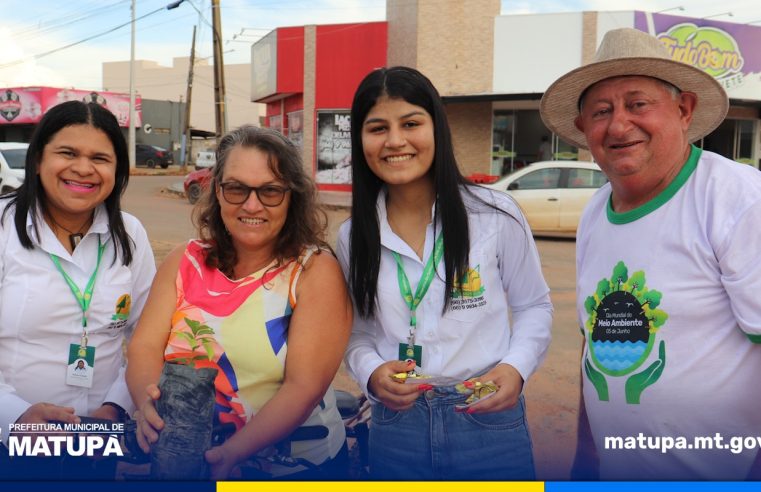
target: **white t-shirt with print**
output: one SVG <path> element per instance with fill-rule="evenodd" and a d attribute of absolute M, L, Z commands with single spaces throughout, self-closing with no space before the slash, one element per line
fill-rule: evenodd
<path fill-rule="evenodd" d="M 582 217 L 577 238 L 577 310 L 586 341 L 582 366 L 583 394 L 591 428 L 601 462 L 601 479 L 745 479 L 757 449 L 738 454 L 717 445 L 732 447 L 732 438 L 761 435 L 761 383 L 761 253 L 761 172 L 694 147 L 690 158 L 678 177 L 660 196 L 635 210 L 620 215 L 609 210 L 610 184 L 605 185 L 592 199 Z M 621 438 L 617 444 L 632 447 L 655 447 L 659 449 L 605 449 L 606 438 Z M 662 438 L 685 438 L 680 449 L 660 450 L 670 443 Z M 713 450 L 697 450 L 696 436 L 711 439 Z"/>

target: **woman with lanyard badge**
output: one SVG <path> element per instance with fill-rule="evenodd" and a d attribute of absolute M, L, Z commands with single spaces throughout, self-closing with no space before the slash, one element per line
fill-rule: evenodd
<path fill-rule="evenodd" d="M 9 424 L 79 423 L 81 415 L 119 421 L 133 408 L 123 373 L 123 341 L 130 334 L 146 299 L 156 267 L 146 232 L 136 218 L 120 210 L 120 198 L 130 177 L 126 143 L 114 115 L 100 105 L 71 101 L 56 105 L 45 114 L 34 132 L 27 152 L 24 183 L 20 189 L 0 199 L 0 354 L 0 422 L 3 444 L 7 446 Z M 48 478 L 113 479 L 115 462 L 68 456 L 59 458 L 1 456 L 0 476 L 7 478 Z"/>
<path fill-rule="evenodd" d="M 354 326 L 346 357 L 348 368 L 373 403 L 370 431 L 370 472 L 375 479 L 436 480 L 524 480 L 534 478 L 533 459 L 521 393 L 524 382 L 541 363 L 550 340 L 552 309 L 532 235 L 517 205 L 506 196 L 469 184 L 458 171 L 443 105 L 437 91 L 426 77 L 409 67 L 375 69 L 360 84 L 354 98 L 351 115 L 353 190 L 352 219 L 343 224 L 339 233 L 338 256 L 347 277 L 355 304 Z"/>

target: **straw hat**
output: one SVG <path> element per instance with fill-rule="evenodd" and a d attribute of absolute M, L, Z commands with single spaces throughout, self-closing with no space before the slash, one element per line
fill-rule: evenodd
<path fill-rule="evenodd" d="M 723 120 L 728 110 L 728 100 L 725 91 L 713 77 L 694 67 L 671 59 L 669 52 L 658 39 L 644 32 L 630 28 L 620 28 L 606 33 L 592 63 L 568 72 L 553 83 L 546 91 L 541 101 L 540 112 L 545 125 L 565 141 L 581 148 L 588 149 L 585 135 L 576 128 L 574 121 L 579 114 L 578 107 L 580 97 L 587 88 L 601 80 L 621 76 L 647 76 L 667 81 L 683 91 L 697 93 L 697 103 L 687 136 L 690 142 L 694 142 L 714 130 Z"/>

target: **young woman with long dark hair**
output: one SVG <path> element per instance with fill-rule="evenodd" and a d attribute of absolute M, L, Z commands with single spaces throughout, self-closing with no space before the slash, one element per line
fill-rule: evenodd
<path fill-rule="evenodd" d="M 354 98 L 351 115 L 353 189 L 352 218 L 341 226 L 337 251 L 355 303 L 355 320 L 346 358 L 349 370 L 373 402 L 370 441 L 371 474 L 378 479 L 436 480 L 441 479 L 533 479 L 534 468 L 522 394 L 523 384 L 541 363 L 550 339 L 552 308 L 531 232 L 517 205 L 506 196 L 468 183 L 458 168 L 443 104 L 435 88 L 423 74 L 409 67 L 376 69 L 361 82 Z M 491 396 L 463 408 L 472 391 L 480 387 L 497 389 Z M 414 377 L 418 374 L 437 377 L 429 379 Z"/>

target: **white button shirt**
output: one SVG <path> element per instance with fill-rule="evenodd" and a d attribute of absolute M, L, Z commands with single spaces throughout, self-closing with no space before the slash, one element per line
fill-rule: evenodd
<path fill-rule="evenodd" d="M 33 231 L 31 216 L 27 217 L 27 230 L 35 246 L 32 250 L 24 249 L 20 242 L 13 221 L 13 208 L 9 209 L 0 227 L 0 358 L 0 422 L 3 440 L 7 443 L 8 425 L 15 422 L 32 404 L 42 402 L 73 407 L 77 415 L 88 415 L 107 401 L 118 404 L 129 412 L 134 408 L 124 378 L 123 340 L 130 336 L 145 303 L 155 271 L 154 257 L 145 230 L 136 218 L 126 213 L 122 214 L 127 233 L 133 241 L 133 262 L 128 266 L 122 265 L 121 256 L 114 263 L 114 244 L 110 238 L 107 213 L 103 205 L 96 209 L 93 224 L 71 256 L 38 214 L 39 241 Z M 79 344 L 82 336 L 82 311 L 68 285 L 51 260 L 50 254 L 58 255 L 63 268 L 83 293 L 96 265 L 99 236 L 105 247 L 94 287 L 92 301 L 87 315 L 89 344 L 95 347 L 94 380 L 91 388 L 66 385 L 66 375 L 70 344 Z M 131 306 L 126 321 L 117 314 L 127 314 L 116 306 L 124 294 L 131 296 Z M 0 213 L 6 208 L 7 200 L 1 200 Z"/>
<path fill-rule="evenodd" d="M 442 316 L 445 286 L 443 260 L 439 263 L 436 275 L 416 312 L 417 324 L 415 343 L 423 347 L 422 372 L 429 375 L 446 376 L 464 380 L 484 373 L 499 363 L 511 364 L 526 381 L 542 362 L 551 338 L 552 308 L 547 285 L 543 278 L 537 250 L 526 221 L 517 205 L 507 196 L 483 188 L 473 187 L 474 192 L 483 199 L 508 212 L 512 217 L 498 212 L 463 193 L 469 216 L 470 244 L 469 268 L 481 281 L 467 286 L 472 289 L 469 296 L 452 299 L 451 308 Z M 423 260 L 400 238 L 393 232 L 387 221 L 385 194 L 382 190 L 377 203 L 381 240 L 381 255 L 375 318 L 362 319 L 355 309 L 353 330 L 346 355 L 347 368 L 366 394 L 369 377 L 384 362 L 398 359 L 400 341 L 406 343 L 409 331 L 410 311 L 401 297 L 393 251 L 399 253 L 414 294 L 435 241 L 433 224 L 427 226 Z M 348 278 L 351 219 L 340 227 L 337 254 L 344 272 Z"/>

